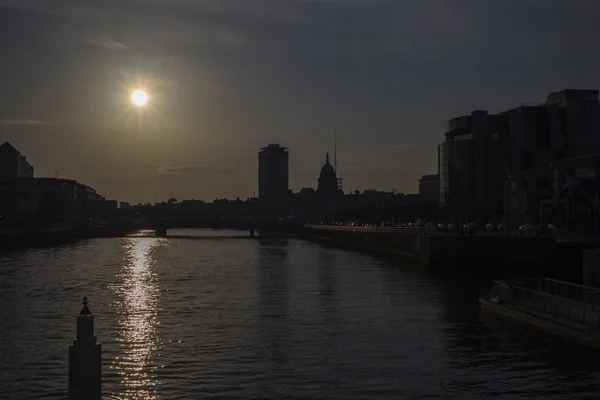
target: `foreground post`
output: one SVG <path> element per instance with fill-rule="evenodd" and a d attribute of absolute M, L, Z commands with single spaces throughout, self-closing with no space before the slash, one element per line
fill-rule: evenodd
<path fill-rule="evenodd" d="M 87 305 L 87 297 L 83 297 L 83 308 L 77 318 L 77 329 L 76 338 L 71 346 L 69 346 L 69 400 L 101 400 L 102 396 L 101 385 L 101 344 L 97 342 L 97 338 L 94 334 L 94 317 Z"/>

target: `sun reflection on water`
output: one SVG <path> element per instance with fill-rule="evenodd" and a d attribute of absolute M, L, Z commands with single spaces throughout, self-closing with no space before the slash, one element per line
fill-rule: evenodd
<path fill-rule="evenodd" d="M 153 376 L 157 366 L 151 361 L 159 346 L 159 342 L 156 332 L 156 328 L 158 324 L 157 315 L 159 296 L 159 286 L 158 277 L 155 271 L 155 261 L 154 254 L 157 248 L 163 244 L 165 240 L 149 237 L 130 237 L 122 239 L 125 253 L 124 264 L 119 277 L 119 284 L 113 285 L 113 289 L 119 296 L 116 306 L 119 314 L 119 325 L 118 340 L 123 350 L 123 357 L 114 361 L 113 367 L 121 377 L 122 383 L 125 389 L 124 395 L 129 399 L 154 399 L 158 398 L 156 391 L 157 380 Z"/>

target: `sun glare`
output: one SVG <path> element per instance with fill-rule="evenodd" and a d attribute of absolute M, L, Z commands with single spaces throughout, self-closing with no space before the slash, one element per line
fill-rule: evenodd
<path fill-rule="evenodd" d="M 148 99 L 148 94 L 143 90 L 135 90 L 132 94 L 131 98 L 133 103 L 137 106 L 143 106 L 147 103 Z"/>

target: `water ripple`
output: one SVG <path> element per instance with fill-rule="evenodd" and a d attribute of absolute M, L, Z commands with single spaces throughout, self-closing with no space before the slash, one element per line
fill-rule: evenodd
<path fill-rule="evenodd" d="M 146 236 L 89 240 L 74 245 L 0 255 L 0 399 L 65 399 L 67 386 L 67 349 L 75 334 L 75 320 L 81 296 L 87 295 L 96 318 L 96 331 L 103 345 L 104 392 L 123 399 L 269 398 L 302 399 L 527 399 L 595 399 L 600 382 L 600 368 L 595 354 L 478 314 L 477 295 L 487 288 L 488 282 L 430 273 L 408 265 L 400 267 L 365 255 L 321 247 L 297 240 L 204 240 L 162 239 Z"/>

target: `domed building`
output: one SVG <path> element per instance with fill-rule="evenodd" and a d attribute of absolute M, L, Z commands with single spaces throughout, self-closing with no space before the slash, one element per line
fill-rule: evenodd
<path fill-rule="evenodd" d="M 320 174 L 318 180 L 318 193 L 325 196 L 336 196 L 339 192 L 338 185 L 338 181 L 334 167 L 330 164 L 329 159 L 329 155 L 327 152 L 326 158 L 326 162 L 321 169 Z"/>

